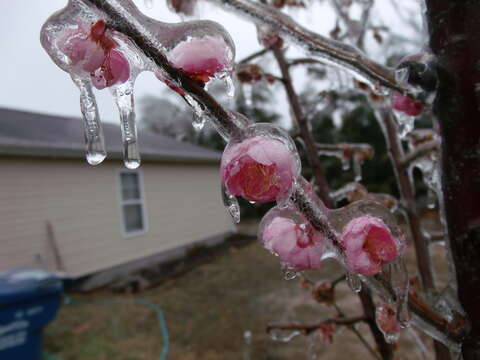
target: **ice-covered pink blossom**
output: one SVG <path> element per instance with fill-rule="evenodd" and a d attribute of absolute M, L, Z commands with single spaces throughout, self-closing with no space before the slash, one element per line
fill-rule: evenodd
<path fill-rule="evenodd" d="M 172 65 L 185 71 L 189 76 L 198 81 L 207 82 L 217 73 L 225 70 L 229 65 L 232 60 L 229 48 L 224 39 L 218 36 L 205 36 L 201 38 L 192 38 L 182 42 L 175 46 L 168 54 L 168 58 Z"/>
<path fill-rule="evenodd" d="M 116 84 L 120 84 L 127 81 L 130 75 L 130 67 L 128 61 L 125 57 L 121 52 L 114 50 L 109 51 L 102 64 L 101 67 L 91 74 L 92 82 L 94 86 L 98 89 L 102 89 Z"/>
<path fill-rule="evenodd" d="M 347 265 L 350 269 L 362 275 L 369 276 L 379 273 L 382 269 L 383 265 L 390 263 L 398 257 L 402 247 L 402 243 L 403 239 L 399 239 L 392 236 L 390 230 L 382 220 L 378 218 L 370 216 L 360 216 L 350 221 L 346 226 L 341 236 L 341 240 L 346 259 Z"/>
<path fill-rule="evenodd" d="M 261 203 L 273 201 L 284 196 L 288 195 L 294 182 L 294 178 L 296 173 L 296 163 L 293 155 L 285 144 L 280 140 L 263 136 L 256 136 L 246 139 L 239 143 L 227 147 L 223 154 L 220 168 L 222 181 L 228 190 L 232 195 L 241 196 L 247 200 Z"/>
<path fill-rule="evenodd" d="M 410 116 L 416 116 L 420 114 L 423 110 L 423 106 L 421 102 L 417 100 L 402 94 L 398 92 L 394 92 L 392 102 L 393 109 L 404 113 Z"/>
<path fill-rule="evenodd" d="M 321 259 L 324 251 L 325 242 L 320 232 L 316 231 L 309 222 L 299 223 L 289 218 L 278 216 L 271 219 L 264 227 L 261 235 L 264 247 L 268 250 L 276 254 L 290 269 L 299 271 L 309 269 L 318 269 L 321 263 Z"/>
<path fill-rule="evenodd" d="M 67 29 L 59 42 L 59 48 L 70 60 L 73 66 L 80 70 L 84 71 L 90 75 L 94 86 L 98 89 L 102 89 L 116 84 L 125 82 L 130 77 L 130 67 L 128 61 L 120 51 L 116 50 L 117 44 L 113 39 L 106 34 L 107 30 L 106 24 L 102 19 L 89 26 L 84 23 L 78 23 L 76 29 Z"/>
<path fill-rule="evenodd" d="M 98 43 L 89 37 L 89 33 L 84 24 L 78 24 L 78 29 L 68 29 L 63 35 L 58 44 L 59 48 L 71 61 L 72 65 L 88 73 L 97 70 L 102 64 L 106 55 L 106 50 Z"/>

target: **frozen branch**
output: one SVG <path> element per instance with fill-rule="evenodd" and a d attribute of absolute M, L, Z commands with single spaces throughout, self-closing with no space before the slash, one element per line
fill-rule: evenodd
<path fill-rule="evenodd" d="M 308 335 L 312 332 L 319 329 L 326 324 L 331 324 L 339 326 L 347 326 L 357 324 L 357 323 L 366 321 L 366 317 L 362 315 L 361 316 L 349 317 L 348 318 L 340 317 L 328 319 L 317 323 L 308 324 L 292 323 L 281 323 L 271 324 L 267 325 L 266 331 L 269 332 L 274 329 L 287 330 L 297 330 L 301 331 L 304 335 Z"/>
<path fill-rule="evenodd" d="M 315 182 L 318 186 L 319 190 L 319 195 L 328 207 L 333 207 L 334 203 L 330 196 L 329 188 L 322 168 L 317 153 L 316 147 L 309 124 L 304 114 L 297 94 L 294 89 L 287 62 L 284 56 L 282 49 L 277 46 L 275 46 L 272 50 L 282 75 L 284 87 L 287 94 L 287 98 L 294 117 L 294 121 L 298 127 L 301 137 L 305 144 L 308 161 L 313 171 Z"/>
<path fill-rule="evenodd" d="M 271 6 L 249 0 L 209 0 L 212 2 L 236 13 L 242 15 L 260 25 L 269 26 L 277 31 L 279 34 L 304 48 L 308 53 L 321 58 L 328 62 L 346 69 L 363 78 L 374 86 L 384 86 L 402 93 L 408 93 L 408 90 L 399 85 L 395 79 L 394 72 L 390 69 L 369 59 L 360 51 L 356 47 L 333 40 L 311 31 L 297 23 L 289 16 Z"/>
<path fill-rule="evenodd" d="M 437 151 L 440 149 L 441 141 L 439 140 L 434 140 L 417 146 L 414 150 L 410 152 L 401 159 L 400 164 L 401 168 L 407 168 L 412 162 L 421 157 L 426 155 L 432 151 Z"/>

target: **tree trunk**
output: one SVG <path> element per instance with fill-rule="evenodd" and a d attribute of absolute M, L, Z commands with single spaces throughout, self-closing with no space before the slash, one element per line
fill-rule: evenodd
<path fill-rule="evenodd" d="M 439 87 L 434 105 L 434 111 L 440 123 L 442 139 L 442 183 L 450 243 L 457 276 L 459 299 L 470 320 L 471 329 L 462 346 L 462 352 L 465 360 L 480 359 L 480 100 L 480 0 L 426 0 L 431 48 L 438 60 Z"/>

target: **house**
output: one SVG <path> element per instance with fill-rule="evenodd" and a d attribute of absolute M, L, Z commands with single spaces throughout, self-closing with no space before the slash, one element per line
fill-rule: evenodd
<path fill-rule="evenodd" d="M 118 126 L 106 123 L 104 128 L 108 157 L 101 165 L 89 166 L 84 159 L 83 123 L 80 119 L 63 117 L 6 109 L 0 109 L 0 253 L 0 271 L 14 267 L 37 266 L 66 272 L 70 276 L 76 278 L 110 269 L 132 269 L 150 263 L 155 263 L 181 255 L 188 247 L 198 243 L 213 243 L 222 241 L 234 228 L 222 205 L 219 175 L 220 153 L 155 134 L 139 133 L 142 164 L 137 170 L 128 170 L 123 165 L 121 150 L 121 134 Z"/>

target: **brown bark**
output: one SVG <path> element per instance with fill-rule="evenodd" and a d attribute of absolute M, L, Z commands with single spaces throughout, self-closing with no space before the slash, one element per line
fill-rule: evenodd
<path fill-rule="evenodd" d="M 439 85 L 434 105 L 434 111 L 440 121 L 442 140 L 442 183 L 450 243 L 457 276 L 459 299 L 470 320 L 471 329 L 462 346 L 464 360 L 480 359 L 480 109 L 478 84 L 480 84 L 480 1 L 464 0 L 426 0 L 427 14 L 430 36 L 430 45 L 438 61 L 437 70 L 439 78 Z"/>

